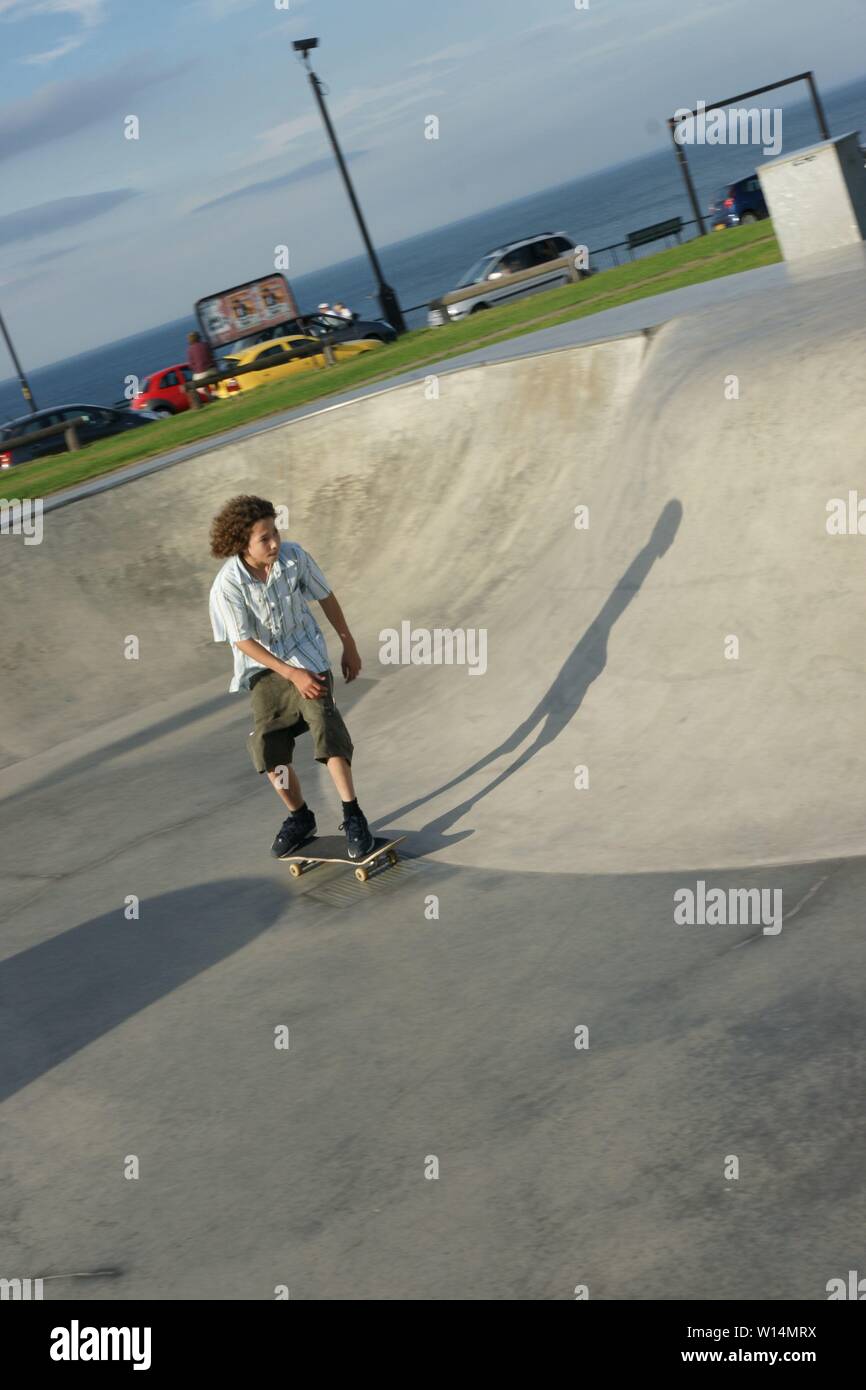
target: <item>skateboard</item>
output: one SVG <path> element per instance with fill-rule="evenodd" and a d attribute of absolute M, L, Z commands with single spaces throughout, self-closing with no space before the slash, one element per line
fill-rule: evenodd
<path fill-rule="evenodd" d="M 281 857 L 288 862 L 291 876 L 297 878 L 310 867 L 320 863 L 343 863 L 353 866 L 356 879 L 366 883 L 371 868 L 382 859 L 387 859 L 390 865 L 396 864 L 399 858 L 395 847 L 405 839 L 406 835 L 395 838 L 376 837 L 373 850 L 361 860 L 351 860 L 346 854 L 346 840 L 341 834 L 314 838 L 298 852 Z"/>

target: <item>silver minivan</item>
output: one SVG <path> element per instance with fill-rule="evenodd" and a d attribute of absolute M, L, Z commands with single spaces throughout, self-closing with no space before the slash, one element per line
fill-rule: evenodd
<path fill-rule="evenodd" d="M 518 297 L 569 282 L 574 276 L 565 266 L 546 268 L 548 263 L 567 256 L 577 248 L 566 234 L 548 232 L 508 243 L 486 253 L 469 269 L 453 289 L 458 290 L 478 285 L 478 293 L 446 306 L 433 301 L 428 312 L 428 327 L 440 326 L 448 321 L 459 320 L 477 311 L 513 300 Z M 497 282 L 510 275 L 537 267 L 538 274 L 516 284 L 510 283 L 498 287 Z"/>

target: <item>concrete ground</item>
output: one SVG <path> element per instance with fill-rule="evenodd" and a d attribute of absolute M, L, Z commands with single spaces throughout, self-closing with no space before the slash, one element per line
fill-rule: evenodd
<path fill-rule="evenodd" d="M 3 1277 L 45 1277 L 48 1298 L 268 1299 L 283 1284 L 299 1299 L 570 1299 L 581 1284 L 593 1299 L 824 1299 L 827 1280 L 862 1266 L 864 772 L 861 708 L 866 674 L 862 536 L 827 534 L 827 503 L 858 489 L 864 426 L 866 283 L 862 254 L 730 279 L 714 300 L 669 306 L 668 321 L 601 324 L 619 337 L 587 346 L 532 334 L 509 353 L 257 431 L 45 513 L 42 544 L 3 536 L 4 644 L 0 655 L 3 945 L 0 971 Z M 267 854 L 282 808 L 248 761 L 246 697 L 229 696 L 230 653 L 209 640 L 207 525 L 224 498 L 243 490 L 270 497 L 325 571 L 359 639 L 366 670 L 339 697 L 355 741 L 360 801 L 378 826 L 409 835 L 402 864 L 362 885 L 343 869 L 319 868 L 296 882 Z M 486 634 L 486 665 L 382 665 L 380 633 L 405 624 Z M 675 920 L 677 893 L 765 889 L 778 920 L 687 926 Z M 340 806 L 302 741 L 297 764 L 323 833 L 335 830 Z"/>

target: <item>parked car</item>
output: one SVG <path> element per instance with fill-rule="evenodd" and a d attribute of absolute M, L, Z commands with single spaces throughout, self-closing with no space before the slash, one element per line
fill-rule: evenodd
<path fill-rule="evenodd" d="M 46 438 L 8 448 L 4 442 L 18 436 L 32 434 L 46 428 L 84 418 L 84 422 L 78 426 L 79 443 L 83 446 L 108 437 L 155 422 L 161 417 L 142 410 L 132 412 L 91 405 L 66 405 L 41 410 L 6 422 L 0 427 L 0 468 L 5 469 L 45 456 L 61 453 L 66 450 L 65 434 L 61 432 Z"/>
<path fill-rule="evenodd" d="M 569 282 L 570 276 L 565 268 L 549 268 L 547 263 L 568 255 L 575 250 L 574 242 L 564 233 L 553 234 L 548 232 L 505 244 L 486 253 L 475 262 L 454 287 L 458 290 L 478 285 L 478 294 L 440 309 L 432 305 L 428 313 L 428 326 L 438 326 L 449 320 L 459 320 L 471 314 L 531 293 Z M 512 273 L 537 268 L 538 274 L 515 285 L 508 285 L 498 288 L 496 282 Z"/>
<path fill-rule="evenodd" d="M 214 391 L 219 398 L 226 399 L 248 390 L 301 373 L 322 368 L 324 364 L 322 348 L 318 339 L 310 337 L 282 337 L 233 354 L 224 360 L 226 366 L 230 368 L 250 366 L 253 362 L 262 363 L 262 369 L 235 377 L 224 377 L 216 384 Z M 380 347 L 381 343 L 377 340 L 339 343 L 332 348 L 337 362 L 348 360 L 360 354 Z M 290 361 L 275 363 L 274 367 L 267 367 L 267 360 L 288 351 L 294 351 L 306 354 Z"/>
<path fill-rule="evenodd" d="M 768 218 L 769 214 L 757 174 L 725 186 L 718 194 L 708 209 L 715 230 L 751 223 Z"/>
<path fill-rule="evenodd" d="M 385 321 L 356 319 L 352 322 L 337 316 L 314 314 L 270 325 L 256 333 L 228 345 L 227 354 L 232 357 L 261 343 L 294 335 L 319 338 L 329 336 L 332 342 L 373 341 L 381 343 L 390 343 L 396 341 L 397 335 L 393 327 Z"/>
<path fill-rule="evenodd" d="M 192 371 L 186 363 L 179 363 L 150 374 L 141 384 L 141 391 L 130 400 L 130 410 L 145 410 L 160 416 L 168 416 L 183 412 L 191 408 L 183 385 L 192 381 Z M 210 391 L 203 387 L 197 387 L 197 393 L 203 404 L 212 399 Z"/>

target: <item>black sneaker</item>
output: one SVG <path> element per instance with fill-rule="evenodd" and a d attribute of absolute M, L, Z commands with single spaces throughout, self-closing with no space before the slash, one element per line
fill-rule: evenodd
<path fill-rule="evenodd" d="M 284 821 L 271 848 L 271 854 L 279 859 L 294 852 L 317 835 L 315 814 L 307 806 L 300 810 L 291 813 Z"/>
<path fill-rule="evenodd" d="M 359 810 L 349 814 L 339 828 L 345 830 L 348 858 L 352 860 L 363 859 L 372 852 L 375 844 L 375 838 L 369 829 L 367 821 L 363 813 Z"/>

